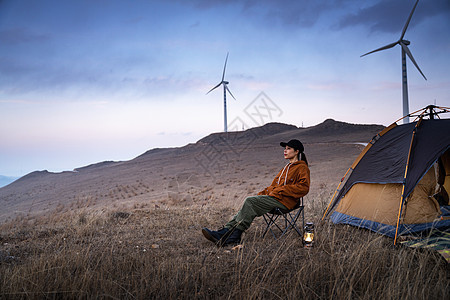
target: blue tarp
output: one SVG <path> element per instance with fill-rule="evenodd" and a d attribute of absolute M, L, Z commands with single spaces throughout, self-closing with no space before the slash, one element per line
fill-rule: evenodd
<path fill-rule="evenodd" d="M 341 213 L 334 211 L 330 217 L 331 221 L 336 224 L 342 223 L 351 225 L 371 230 L 378 233 L 394 238 L 396 230 L 396 226 L 384 224 L 377 222 L 363 219 L 351 216 Z M 411 234 L 419 232 L 428 231 L 432 229 L 437 229 L 442 231 L 446 231 L 450 230 L 450 219 L 446 219 L 450 217 L 450 205 L 441 207 L 442 214 L 437 221 L 429 223 L 411 224 L 400 224 L 399 229 L 399 235 Z"/>

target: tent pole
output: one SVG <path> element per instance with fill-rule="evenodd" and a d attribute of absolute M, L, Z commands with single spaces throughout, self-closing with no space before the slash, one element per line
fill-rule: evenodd
<path fill-rule="evenodd" d="M 410 114 L 412 116 L 416 117 L 416 119 L 414 119 L 414 123 L 417 119 L 423 118 L 427 116 L 429 116 L 429 119 L 433 119 L 437 118 L 440 119 L 439 114 L 444 113 L 448 113 L 450 109 L 450 108 L 446 107 L 442 107 L 433 105 L 430 105 Z M 414 114 L 419 112 L 420 111 L 422 112 L 418 115 L 414 116 Z M 437 111 L 438 109 L 442 111 Z M 428 113 L 426 112 L 429 111 Z"/>
<path fill-rule="evenodd" d="M 397 220 L 396 229 L 394 240 L 394 245 L 396 245 L 398 234 L 398 230 L 400 223 L 401 216 L 403 208 L 404 200 L 404 194 L 406 182 L 407 174 L 408 174 L 409 164 L 412 148 L 417 129 L 422 120 L 422 118 L 420 118 L 420 119 L 416 124 L 414 128 L 413 133 L 411 140 L 409 149 L 408 154 L 405 170 L 402 188 L 401 198 L 399 208 L 398 216 Z"/>
<path fill-rule="evenodd" d="M 423 109 L 424 108 L 420 109 L 411 113 L 406 116 L 404 116 L 394 122 L 395 123 L 399 122 L 400 121 L 406 117 L 412 116 L 420 111 L 421 111 L 425 110 Z"/>
<path fill-rule="evenodd" d="M 418 110 L 409 114 L 406 116 L 404 116 L 394 122 L 395 123 L 399 122 L 400 121 L 406 117 L 416 117 L 415 121 L 419 118 L 421 118 L 427 115 L 431 115 L 436 116 L 441 113 L 445 113 L 449 112 L 450 108 L 448 107 L 444 107 L 432 105 L 430 105 L 426 107 Z M 444 110 L 440 112 L 432 111 L 432 109 L 439 109 Z M 430 113 L 426 114 L 427 113 L 427 109 L 430 109 Z M 415 114 L 419 113 L 420 111 L 420 114 L 415 116 Z M 433 116 L 432 118 L 429 119 L 433 119 Z"/>

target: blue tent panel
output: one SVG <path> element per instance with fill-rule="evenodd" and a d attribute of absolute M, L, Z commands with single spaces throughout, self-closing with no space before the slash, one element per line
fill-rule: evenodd
<path fill-rule="evenodd" d="M 368 229 L 381 234 L 394 238 L 396 230 L 396 226 L 384 224 L 377 222 L 356 217 L 348 215 L 334 211 L 330 217 L 331 221 L 336 224 L 347 224 L 362 228 Z M 440 216 L 444 218 L 437 221 L 429 223 L 409 224 L 400 224 L 399 229 L 399 235 L 403 235 L 408 234 L 426 231 L 433 229 L 438 229 L 442 231 L 450 230 L 450 219 L 446 219 L 446 217 L 450 217 L 450 206 L 441 207 L 443 214 Z"/>

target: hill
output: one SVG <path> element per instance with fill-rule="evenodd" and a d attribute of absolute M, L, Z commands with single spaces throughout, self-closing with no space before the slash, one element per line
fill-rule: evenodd
<path fill-rule="evenodd" d="M 46 171 L 35 171 L 0 189 L 0 204 L 2 208 L 0 222 L 17 217 L 49 213 L 55 211 L 75 210 L 84 207 L 104 210 L 120 207 L 158 205 L 202 205 L 208 198 L 216 197 L 220 199 L 238 201 L 243 195 L 257 191 L 270 183 L 271 178 L 284 163 L 279 146 L 279 142 L 298 137 L 305 145 L 305 152 L 309 160 L 313 179 L 322 184 L 333 184 L 339 178 L 363 147 L 353 143 L 366 142 L 384 127 L 380 125 L 358 125 L 335 121 L 330 119 L 318 125 L 306 128 L 299 128 L 293 125 L 271 123 L 241 132 L 213 133 L 192 144 L 177 148 L 152 149 L 129 161 L 118 162 L 106 161 L 60 173 L 53 173 Z"/>
<path fill-rule="evenodd" d="M 311 128 L 298 128 L 281 124 L 268 124 L 264 127 L 238 133 L 217 133 L 181 148 L 153 149 L 128 162 L 104 162 L 57 174 L 44 171 L 33 172 L 0 191 L 0 199 L 5 220 L 0 225 L 0 298 L 62 298 L 175 299 L 346 299 L 361 298 L 366 299 L 417 298 L 447 299 L 450 291 L 448 263 L 431 250 L 392 246 L 392 239 L 373 232 L 348 226 L 335 226 L 320 218 L 340 178 L 361 150 L 360 142 L 367 142 L 382 126 L 362 126 L 328 120 Z M 305 247 L 294 229 L 282 238 L 276 239 L 270 234 L 261 237 L 267 224 L 259 217 L 244 234 L 241 245 L 218 248 L 200 234 L 202 227 L 219 228 L 236 212 L 245 197 L 255 193 L 270 184 L 274 175 L 285 163 L 279 141 L 297 137 L 303 141 L 311 172 L 311 190 L 305 198 L 305 221 L 315 223 L 314 247 Z"/>

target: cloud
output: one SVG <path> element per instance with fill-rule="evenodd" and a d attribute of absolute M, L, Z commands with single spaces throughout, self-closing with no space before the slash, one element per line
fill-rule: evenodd
<path fill-rule="evenodd" d="M 355 13 L 349 14 L 343 17 L 337 24 L 337 29 L 347 28 L 345 27 L 364 26 L 369 27 L 371 32 L 400 33 L 413 7 L 414 3 L 413 1 L 400 1 L 382 0 L 371 6 L 360 9 Z M 419 1 L 418 5 L 415 11 L 410 24 L 409 27 L 413 27 L 429 18 L 437 16 L 446 16 L 450 19 L 450 1 L 446 0 L 434 0 L 432 1 Z"/>
<path fill-rule="evenodd" d="M 337 7 L 346 6 L 346 3 L 356 1 L 354 0 L 333 0 L 311 1 L 305 0 L 301 1 L 283 0 L 276 1 L 268 0 L 232 0 L 228 1 L 216 0 L 194 0 L 185 5 L 191 5 L 198 9 L 208 10 L 217 9 L 222 9 L 233 6 L 239 8 L 242 16 L 247 19 L 252 19 L 256 22 L 265 26 L 270 27 L 274 25 L 287 26 L 310 27 L 314 26 L 321 16 L 334 11 Z M 176 0 L 172 1 L 185 4 L 185 1 Z"/>
<path fill-rule="evenodd" d="M 346 0 L 324 0 L 320 1 L 300 0 L 296 1 L 288 0 L 273 1 L 269 0 L 232 0 L 228 1 L 216 0 L 195 0 L 188 3 L 199 9 L 209 10 L 214 9 L 222 9 L 233 6 L 240 8 L 242 17 L 252 20 L 262 26 L 270 27 L 275 25 L 291 27 L 308 28 L 315 26 L 321 20 L 328 19 L 333 28 L 337 30 L 349 27 L 362 26 L 368 27 L 373 32 L 386 32 L 393 33 L 401 31 L 415 1 L 403 1 L 382 0 L 376 1 Z M 410 26 L 412 27 L 429 18 L 437 16 L 447 16 L 450 20 L 450 0 L 439 0 L 427 1 L 421 0 L 413 16 L 414 21 Z M 179 0 L 172 0 L 176 2 L 185 3 Z"/>
<path fill-rule="evenodd" d="M 2 44 L 13 45 L 25 43 L 29 43 L 42 42 L 49 40 L 50 36 L 43 34 L 36 33 L 28 29 L 24 28 L 10 28 L 12 29 L 0 30 L 0 39 L 2 42 Z"/>
<path fill-rule="evenodd" d="M 0 59 L 0 94 L 21 98 L 27 95 L 37 95 L 36 93 L 50 97 L 76 99 L 91 98 L 97 96 L 108 99 L 134 99 L 165 95 L 173 95 L 190 90 L 196 90 L 202 87 L 207 91 L 207 83 L 200 79 L 196 79 L 194 74 L 184 72 L 179 74 L 161 73 L 147 74 L 138 70 L 126 73 L 122 71 L 122 62 L 115 66 L 109 66 L 117 71 L 110 70 L 103 65 L 94 66 L 81 62 L 77 65 L 50 63 L 41 61 L 29 63 L 16 60 Z"/>
<path fill-rule="evenodd" d="M 82 86 L 103 86 L 99 79 L 101 78 L 98 70 L 88 70 L 81 68 L 75 68 L 64 66 L 60 66 L 50 65 L 43 62 L 23 63 L 17 60 L 2 60 L 0 62 L 0 79 L 1 77 L 0 89 L 10 94 L 14 95 L 37 91 L 61 91 L 68 88 L 74 84 Z"/>
<path fill-rule="evenodd" d="M 22 100 L 8 99 L 0 99 L 0 103 L 17 104 L 29 104 L 34 103 L 34 102 L 26 100 Z"/>
<path fill-rule="evenodd" d="M 200 26 L 200 22 L 198 21 L 197 21 L 193 23 L 188 27 L 191 28 L 195 28 Z"/>
<path fill-rule="evenodd" d="M 4 56 L 2 58 L 0 55 L 0 76 L 1 78 L 2 74 L 7 74 L 8 77 L 13 76 L 22 76 L 22 74 L 28 73 L 34 69 L 31 65 L 20 62 L 15 60 L 11 58 L 8 58 Z"/>
<path fill-rule="evenodd" d="M 343 81 L 337 80 L 333 80 L 335 81 L 315 81 L 306 85 L 307 90 L 308 89 L 320 91 L 347 91 L 345 92 L 351 91 L 357 88 L 357 83 L 350 83 Z"/>

